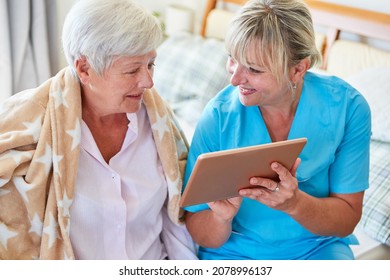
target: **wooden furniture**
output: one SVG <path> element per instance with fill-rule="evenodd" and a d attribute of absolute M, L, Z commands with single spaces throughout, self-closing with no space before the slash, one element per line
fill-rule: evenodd
<path fill-rule="evenodd" d="M 390 41 L 390 14 L 383 13 L 374 11 L 370 11 L 352 7 L 316 0 L 305 0 L 311 11 L 314 25 L 326 28 L 326 37 L 325 42 L 321 50 L 323 57 L 323 62 L 322 69 L 326 69 L 327 60 L 331 47 L 336 40 L 338 40 L 341 32 L 346 32 L 355 34 L 364 37 Z M 208 17 L 213 10 L 218 8 L 218 3 L 227 4 L 243 5 L 248 0 L 208 0 L 206 6 L 202 20 L 200 35 L 205 36 Z"/>

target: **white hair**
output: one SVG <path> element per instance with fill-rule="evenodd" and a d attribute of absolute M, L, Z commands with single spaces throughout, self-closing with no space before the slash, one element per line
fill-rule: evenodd
<path fill-rule="evenodd" d="M 141 6 L 130 0 L 79 0 L 74 5 L 66 16 L 64 23 L 62 36 L 63 50 L 68 63 L 76 75 L 75 61 L 83 56 L 85 56 L 92 67 L 98 74 L 102 75 L 105 70 L 110 67 L 114 59 L 119 56 L 137 56 L 142 55 L 156 49 L 162 40 L 162 33 L 160 25 L 156 17 Z"/>

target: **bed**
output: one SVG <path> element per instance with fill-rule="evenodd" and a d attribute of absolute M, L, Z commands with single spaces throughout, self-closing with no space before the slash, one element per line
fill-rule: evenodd
<path fill-rule="evenodd" d="M 328 75 L 340 76 L 360 91 L 368 100 L 372 113 L 372 133 L 370 163 L 370 187 L 365 193 L 362 219 L 354 232 L 361 244 L 351 246 L 357 259 L 390 259 L 390 121 L 387 117 L 390 106 L 390 14 L 370 11 L 314 0 L 306 0 L 312 13 L 316 34 L 316 44 L 323 56 L 323 63 L 312 70 Z M 206 103 L 220 90 L 229 83 L 229 77 L 225 69 L 227 55 L 224 48 L 223 37 L 236 8 L 247 1 L 241 0 L 208 0 L 205 9 L 199 34 L 181 33 L 174 34 L 167 38 L 158 50 L 154 80 L 157 89 L 171 105 L 179 119 L 180 123 L 190 142 L 198 119 Z"/>

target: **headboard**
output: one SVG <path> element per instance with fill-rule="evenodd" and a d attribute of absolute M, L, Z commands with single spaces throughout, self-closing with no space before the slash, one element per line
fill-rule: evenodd
<path fill-rule="evenodd" d="M 366 38 L 371 38 L 389 41 L 390 43 L 390 14 L 365 10 L 317 0 L 305 0 L 311 11 L 314 25 L 322 26 L 326 28 L 326 34 L 322 50 L 323 58 L 323 64 L 321 68 L 326 69 L 327 65 L 327 59 L 332 46 L 336 40 L 338 40 L 341 32 L 347 32 L 362 36 Z"/>
<path fill-rule="evenodd" d="M 311 10 L 314 26 L 326 29 L 325 31 L 316 33 L 316 43 L 323 56 L 323 62 L 322 69 L 327 69 L 327 65 L 329 53 L 333 44 L 340 38 L 340 34 L 345 32 L 354 34 L 365 38 L 369 38 L 390 41 L 390 14 L 373 11 L 317 0 L 305 0 Z M 224 9 L 223 4 L 229 4 L 242 5 L 248 0 L 208 0 L 206 6 L 202 20 L 200 34 L 205 37 L 211 37 L 223 39 L 228 23 L 234 15 L 233 11 Z"/>

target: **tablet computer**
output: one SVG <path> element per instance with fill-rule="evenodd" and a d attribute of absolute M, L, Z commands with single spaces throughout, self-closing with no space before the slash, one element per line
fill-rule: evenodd
<path fill-rule="evenodd" d="M 299 155 L 307 141 L 306 137 L 296 139 L 288 140 L 259 145 L 201 154 L 197 159 L 192 172 L 182 196 L 180 203 L 181 207 L 205 203 L 209 202 L 238 196 L 238 191 L 242 188 L 250 186 L 249 179 L 254 176 L 265 177 L 278 180 L 278 175 L 271 169 L 270 164 L 277 161 L 290 170 Z"/>

